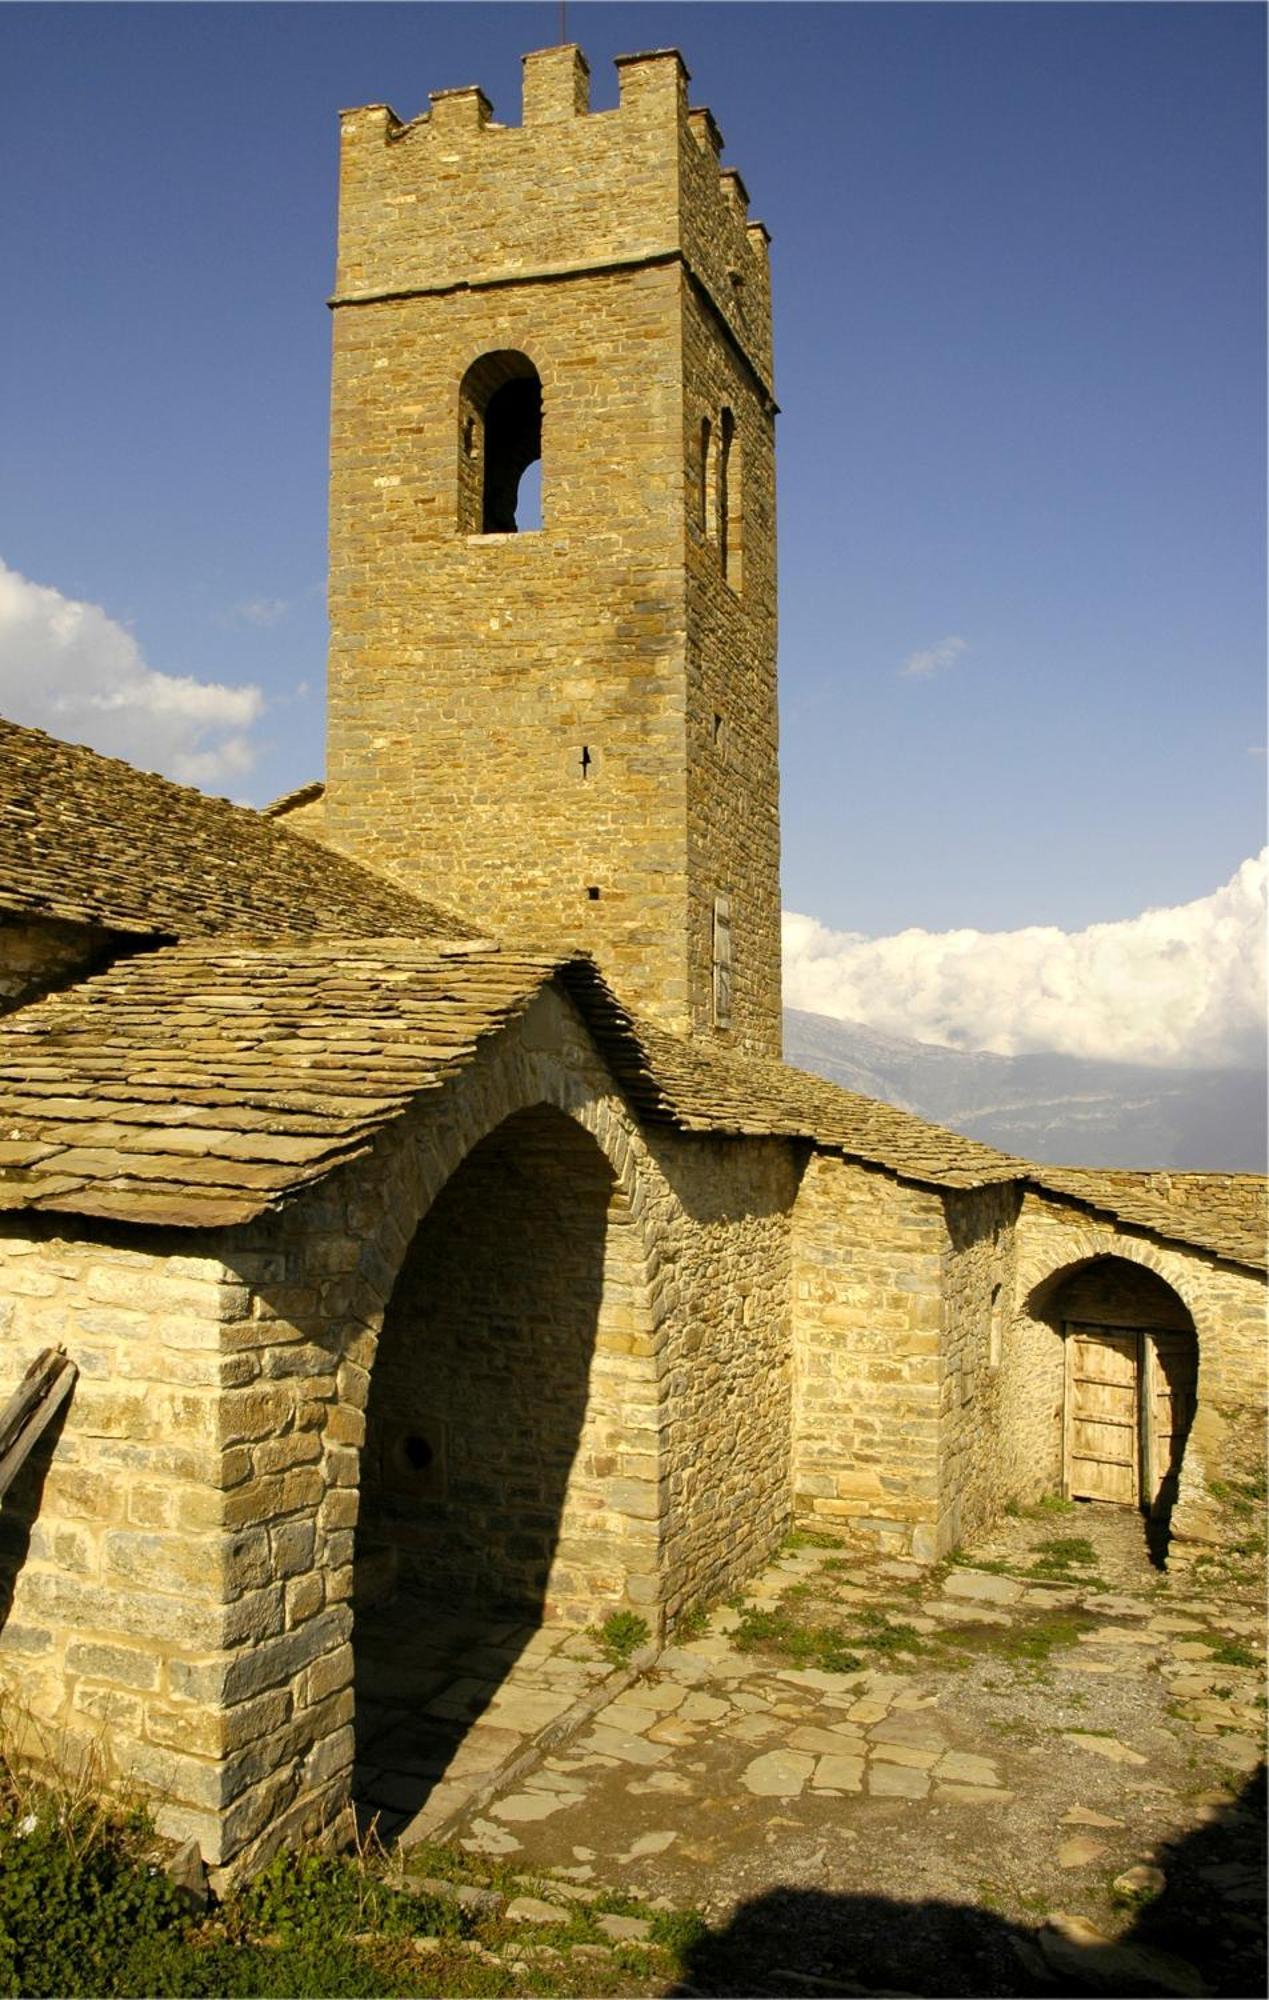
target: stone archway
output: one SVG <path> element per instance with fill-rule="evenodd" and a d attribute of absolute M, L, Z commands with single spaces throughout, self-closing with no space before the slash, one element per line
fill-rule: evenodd
<path fill-rule="evenodd" d="M 1141 1260 L 1103 1251 L 1052 1273 L 1030 1294 L 1029 1311 L 1055 1333 L 1060 1344 L 1061 1491 L 1065 1497 L 1136 1507 L 1147 1517 L 1149 1544 L 1158 1559 L 1165 1552 L 1171 1512 L 1177 1498 L 1184 1452 L 1197 1405 L 1198 1343 L 1193 1315 L 1176 1290 Z"/>
<path fill-rule="evenodd" d="M 541 1104 L 508 1117 L 476 1145 L 438 1195 L 415 1232 L 385 1314 L 367 1404 L 358 1535 L 358 1589 L 363 1598 L 396 1588 L 421 1589 L 457 1607 L 470 1603 L 539 1620 L 582 1624 L 626 1603 L 628 1578 L 655 1571 L 657 1517 L 656 1376 L 652 1355 L 635 1351 L 643 1258 L 628 1199 L 600 1146 L 577 1122 L 552 1106 Z"/>
<path fill-rule="evenodd" d="M 568 1701 L 541 1681 L 547 1661 L 563 1690 L 569 1678 L 558 1651 L 577 1630 L 624 1608 L 659 1630 L 664 1579 L 659 1277 L 637 1147 L 616 1100 L 591 1091 L 532 1048 L 532 1030 L 490 1055 L 402 1151 L 399 1187 L 410 1189 L 419 1218 L 400 1255 L 367 1363 L 354 1568 L 353 1671 L 360 1778 L 354 1791 L 389 1836 L 426 1806 L 432 1813 L 468 1769 L 506 1755 L 513 1730 L 547 1724 Z M 385 1217 L 384 1247 L 403 1232 Z"/>

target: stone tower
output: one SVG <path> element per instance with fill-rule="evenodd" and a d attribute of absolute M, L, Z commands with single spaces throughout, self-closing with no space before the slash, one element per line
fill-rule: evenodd
<path fill-rule="evenodd" d="M 523 125 L 501 126 L 477 87 L 433 94 L 429 113 L 405 125 L 383 104 L 344 114 L 333 378 L 327 839 L 508 938 L 591 948 L 624 1002 L 667 1026 L 778 1054 L 780 1030 L 774 438 L 767 241 L 736 172 L 719 168 L 721 137 L 709 111 L 688 109 L 686 68 L 674 50 L 619 59 L 620 108 L 592 114 L 582 53 L 562 45 L 525 58 Z M 541 457 L 541 520 L 526 518 L 527 471 Z"/>

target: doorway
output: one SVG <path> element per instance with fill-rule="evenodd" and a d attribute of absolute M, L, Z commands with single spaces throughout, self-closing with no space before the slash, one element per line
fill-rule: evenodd
<path fill-rule="evenodd" d="M 1065 1322 L 1066 1364 L 1064 1443 L 1064 1496 L 1138 1506 L 1153 1518 L 1170 1513 L 1176 1498 L 1181 1461 L 1196 1403 L 1197 1355 L 1194 1333 L 1178 1329 L 1130 1328 L 1069 1320 Z"/>

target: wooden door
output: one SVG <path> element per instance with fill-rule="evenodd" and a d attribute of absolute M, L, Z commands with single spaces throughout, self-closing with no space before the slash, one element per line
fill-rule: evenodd
<path fill-rule="evenodd" d="M 1132 1331 L 1068 1322 L 1066 1339 L 1065 1482 L 1067 1497 L 1094 1499 L 1132 1505 L 1139 1500 L 1140 1441 L 1139 1368 L 1140 1335 Z"/>
<path fill-rule="evenodd" d="M 1144 1497 L 1152 1513 L 1165 1512 L 1175 1503 L 1181 1459 L 1195 1409 L 1197 1378 L 1197 1349 L 1193 1333 L 1163 1330 L 1144 1335 L 1146 1407 L 1144 1469 Z"/>

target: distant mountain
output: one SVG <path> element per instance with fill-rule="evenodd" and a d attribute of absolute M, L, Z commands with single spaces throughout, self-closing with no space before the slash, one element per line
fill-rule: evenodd
<path fill-rule="evenodd" d="M 1268 1145 L 1265 1072 L 1252 1069 L 1163 1069 L 1047 1053 L 1008 1057 L 983 1052 L 961 1051 L 879 1033 L 859 1023 L 786 1008 L 783 1021 L 787 1062 L 1016 1154 L 1050 1164 L 1264 1172 Z"/>

